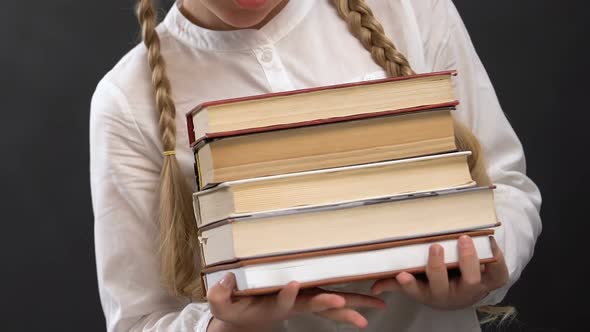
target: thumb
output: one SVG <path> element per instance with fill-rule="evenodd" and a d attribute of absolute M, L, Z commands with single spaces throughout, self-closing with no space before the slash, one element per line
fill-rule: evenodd
<path fill-rule="evenodd" d="M 212 313 L 217 317 L 224 316 L 225 313 L 230 310 L 231 300 L 232 293 L 236 286 L 236 282 L 235 277 L 233 273 L 228 273 L 207 292 L 207 299 L 210 305 Z"/>
<path fill-rule="evenodd" d="M 490 237 L 492 249 L 496 261 L 492 263 L 488 263 L 485 267 L 485 271 L 482 277 L 482 282 L 487 286 L 488 290 L 493 290 L 499 288 L 503 286 L 508 282 L 509 278 L 509 274 L 505 259 L 503 254 L 494 237 Z"/>

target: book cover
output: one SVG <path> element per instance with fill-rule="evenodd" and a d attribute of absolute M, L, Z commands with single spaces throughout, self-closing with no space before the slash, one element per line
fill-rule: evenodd
<path fill-rule="evenodd" d="M 445 71 L 419 74 L 414 75 L 365 81 L 340 84 L 323 86 L 311 88 L 293 90 L 280 92 L 233 98 L 219 100 L 202 103 L 190 111 L 186 113 L 187 126 L 189 137 L 189 142 L 192 146 L 198 138 L 195 137 L 194 125 L 192 119 L 195 115 L 208 107 L 213 106 L 257 100 L 268 99 L 276 97 L 281 97 L 316 92 L 320 91 L 338 89 L 364 85 L 368 85 L 388 82 L 410 80 L 418 78 L 438 76 L 456 76 L 457 72 L 453 70 L 449 71 Z"/>
<path fill-rule="evenodd" d="M 230 131 L 215 133 L 208 133 L 201 137 L 195 139 L 190 143 L 191 147 L 194 151 L 198 151 L 202 146 L 209 142 L 214 140 L 237 136 L 260 133 L 281 130 L 315 126 L 341 122 L 351 121 L 386 116 L 399 115 L 420 112 L 426 112 L 453 109 L 460 103 L 457 101 L 409 108 L 359 114 L 341 117 L 336 117 L 312 120 L 308 121 L 289 123 L 269 126 L 249 128 L 247 129 Z"/>
<path fill-rule="evenodd" d="M 476 191 L 495 189 L 497 186 L 478 186 L 474 187 L 465 187 L 445 189 L 436 191 L 427 191 L 404 194 L 359 200 L 320 205 L 313 205 L 261 212 L 249 214 L 237 214 L 231 217 L 210 224 L 202 227 L 198 230 L 201 232 L 229 223 L 240 222 L 246 222 L 259 219 L 296 214 L 309 213 L 332 210 L 353 208 L 355 207 L 373 205 L 391 202 L 431 197 Z"/>
<path fill-rule="evenodd" d="M 283 285 L 292 280 L 300 281 L 302 288 L 315 287 L 372 279 L 392 277 L 403 271 L 411 273 L 424 273 L 428 248 L 432 244 L 437 243 L 443 246 L 447 254 L 445 258 L 447 268 L 452 269 L 458 267 L 456 240 L 462 235 L 467 235 L 473 238 L 482 264 L 490 263 L 495 261 L 488 238 L 494 235 L 494 229 L 459 233 L 392 242 L 326 250 L 320 252 L 286 255 L 282 256 L 247 260 L 204 269 L 200 275 L 206 290 L 227 272 L 236 274 L 238 285 L 233 294 L 237 296 L 270 294 L 279 291 Z M 406 262 L 386 262 L 399 268 L 384 268 L 378 257 L 395 257 L 401 255 L 407 258 Z M 358 271 L 351 271 L 353 266 Z M 245 279 L 251 280 L 247 285 Z M 356 263 L 350 267 L 351 262 Z M 245 276 L 250 273 L 250 277 Z"/>
<path fill-rule="evenodd" d="M 427 155 L 445 152 L 456 151 L 452 113 L 453 107 L 449 107 L 374 117 L 364 114 L 363 118 L 273 131 L 266 131 L 235 136 L 228 136 L 203 140 L 193 148 L 195 156 L 199 163 L 200 190 L 208 188 L 222 182 L 248 178 L 359 164 Z M 317 144 L 320 140 L 324 144 Z"/>

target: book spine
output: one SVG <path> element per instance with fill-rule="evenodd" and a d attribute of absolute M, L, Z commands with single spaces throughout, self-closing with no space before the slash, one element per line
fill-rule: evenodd
<path fill-rule="evenodd" d="M 199 161 L 195 162 L 196 175 L 195 178 L 197 189 L 195 190 L 200 191 L 202 188 L 202 180 L 200 174 L 201 174 L 199 170 L 198 162 Z"/>
<path fill-rule="evenodd" d="M 189 146 L 191 146 L 195 141 L 195 135 L 194 130 L 193 117 L 191 113 L 187 113 L 186 116 L 187 128 L 187 132 L 189 136 Z"/>
<path fill-rule="evenodd" d="M 195 164 L 194 162 L 195 180 L 196 178 L 197 191 L 201 191 L 202 189 L 203 184 L 202 179 L 202 173 L 200 169 L 200 167 L 198 153 L 196 150 L 194 153 Z"/>
<path fill-rule="evenodd" d="M 207 291 L 208 291 L 205 280 L 206 276 L 205 274 L 199 272 L 199 282 L 201 289 L 200 287 L 202 297 L 205 298 L 207 297 Z"/>
<path fill-rule="evenodd" d="M 198 244 L 199 248 L 198 257 L 201 270 L 200 272 L 203 274 L 203 268 L 206 267 L 205 257 L 204 252 L 204 245 L 202 244 L 206 243 L 207 239 L 206 238 L 202 238 L 199 234 L 198 239 Z"/>

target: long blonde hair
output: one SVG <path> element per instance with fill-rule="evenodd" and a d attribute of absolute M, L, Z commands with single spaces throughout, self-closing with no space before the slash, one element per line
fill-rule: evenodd
<path fill-rule="evenodd" d="M 194 217 L 192 210 L 191 190 L 183 175 L 174 152 L 176 145 L 176 127 L 175 123 L 176 111 L 175 105 L 172 99 L 170 82 L 166 74 L 166 65 L 161 55 L 160 42 L 156 29 L 157 20 L 155 10 L 150 0 L 138 0 L 137 7 L 137 15 L 141 28 L 142 38 L 147 48 L 148 60 L 151 71 L 151 78 L 155 94 L 155 101 L 159 116 L 159 126 L 164 155 L 163 166 L 161 171 L 159 211 L 160 243 L 160 254 L 162 278 L 166 286 L 177 295 L 195 296 L 201 293 L 199 278 L 198 253 L 197 234 Z"/>
<path fill-rule="evenodd" d="M 166 66 L 160 50 L 160 40 L 156 31 L 157 20 L 152 0 L 137 0 L 137 15 L 141 29 L 143 41 L 147 49 L 148 61 L 151 71 L 151 78 L 155 94 L 155 103 L 160 116 L 159 125 L 164 154 L 164 159 L 161 174 L 160 199 L 159 208 L 161 272 L 164 283 L 174 294 L 201 299 L 203 292 L 200 280 L 200 269 L 198 255 L 199 248 L 191 199 L 191 190 L 182 173 L 174 152 L 176 144 L 175 105 L 171 96 L 170 82 L 166 74 Z M 339 15 L 347 22 L 351 32 L 370 53 L 374 61 L 384 69 L 390 77 L 405 76 L 414 74 L 409 62 L 385 34 L 382 26 L 375 17 L 364 0 L 331 0 Z M 487 185 L 491 183 L 486 173 L 481 147 L 471 131 L 455 121 L 455 132 L 458 149 L 472 151 L 469 163 L 472 176 L 478 184 Z M 487 312 L 496 312 L 491 309 Z"/>

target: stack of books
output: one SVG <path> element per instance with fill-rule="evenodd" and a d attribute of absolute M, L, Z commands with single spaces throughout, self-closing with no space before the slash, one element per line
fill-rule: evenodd
<path fill-rule="evenodd" d="M 456 73 L 449 71 L 268 94 L 204 103 L 187 114 L 189 138 L 195 157 L 195 168 L 199 190 L 192 195 L 201 248 L 202 278 L 206 291 L 228 272 L 234 272 L 237 280 L 237 296 L 272 293 L 294 280 L 307 287 L 393 276 L 402 271 L 419 272 L 425 269 L 430 244 L 437 243 L 445 249 L 445 263 L 452 267 L 458 263 L 457 238 L 465 233 L 472 237 L 482 264 L 494 260 L 489 239 L 497 222 L 492 187 L 478 187 L 471 177 L 467 161 L 471 151 L 458 151 L 455 141 L 452 111 L 458 103 L 454 98 L 452 80 Z"/>

